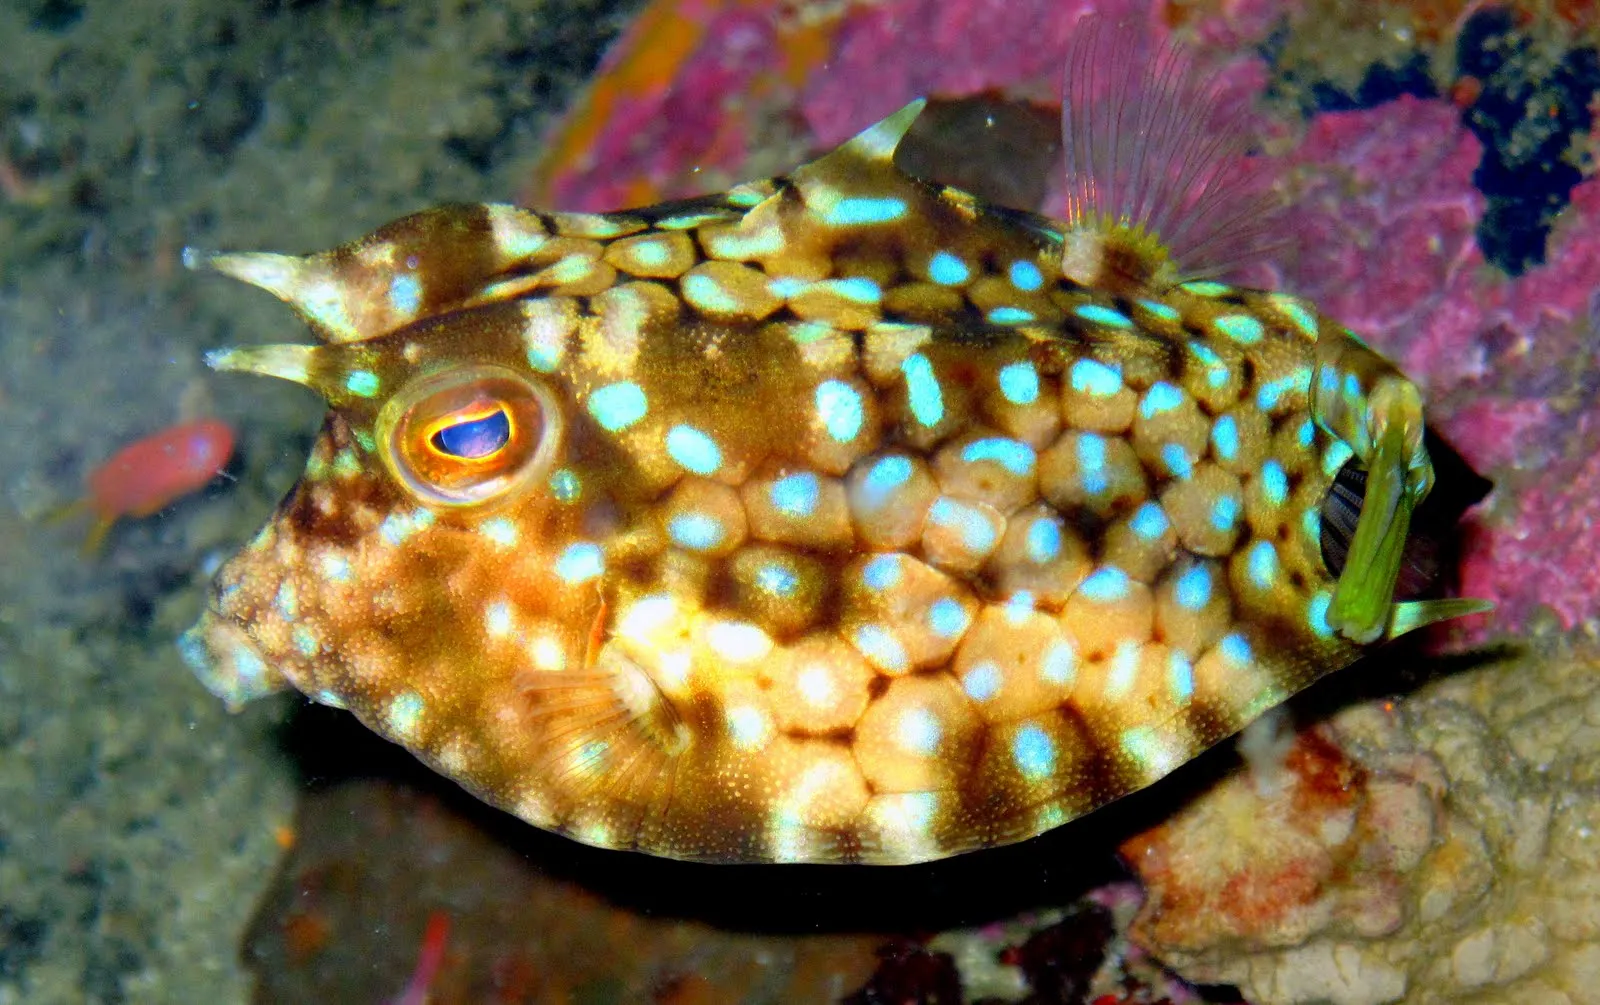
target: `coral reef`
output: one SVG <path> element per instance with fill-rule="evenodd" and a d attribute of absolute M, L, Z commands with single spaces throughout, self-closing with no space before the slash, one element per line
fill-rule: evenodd
<path fill-rule="evenodd" d="M 1250 1002 L 1418 1003 L 1589 1002 L 1600 1000 L 1600 803 L 1593 784 L 1600 767 L 1600 731 L 1595 730 L 1597 651 L 1592 643 L 1571 644 L 1550 639 L 1523 657 L 1437 681 L 1403 701 L 1355 705 L 1298 738 L 1281 765 L 1232 776 L 1168 822 L 1127 842 L 1123 851 L 1146 885 L 1148 898 L 1131 936 L 1191 979 L 1237 984 Z"/>

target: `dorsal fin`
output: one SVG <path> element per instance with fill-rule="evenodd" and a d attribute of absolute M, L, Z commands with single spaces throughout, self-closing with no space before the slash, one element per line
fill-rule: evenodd
<path fill-rule="evenodd" d="M 821 157 L 795 170 L 792 175 L 797 181 L 847 168 L 852 163 L 890 165 L 896 149 L 926 105 L 926 98 L 918 98 L 858 134 Z"/>
<path fill-rule="evenodd" d="M 835 226 L 892 224 L 908 210 L 902 186 L 909 180 L 893 162 L 895 150 L 925 106 L 926 99 L 917 99 L 866 129 L 828 153 L 794 170 L 789 178 L 811 212 L 824 224 Z M 746 217 L 750 223 L 760 218 L 759 207 Z"/>
<path fill-rule="evenodd" d="M 1065 159 L 1068 229 L 1062 272 L 1085 285 L 1162 288 L 1178 281 L 1223 274 L 1272 251 L 1272 221 L 1278 207 L 1262 162 L 1245 156 L 1251 142 L 1245 107 L 1223 101 L 1218 74 L 1203 71 L 1188 52 L 1169 40 L 1153 40 L 1143 24 L 1092 16 L 1081 20 L 1068 43 L 1063 100 L 1063 151 Z"/>

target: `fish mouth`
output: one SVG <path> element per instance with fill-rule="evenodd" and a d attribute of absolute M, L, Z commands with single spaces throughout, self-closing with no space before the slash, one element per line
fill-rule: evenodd
<path fill-rule="evenodd" d="M 1424 442 L 1435 472 L 1434 488 L 1413 512 L 1394 593 L 1395 601 L 1438 598 L 1459 590 L 1459 562 L 1463 531 L 1461 522 L 1467 511 L 1486 497 L 1494 484 L 1473 470 L 1458 452 L 1430 427 L 1425 430 Z M 1365 494 L 1367 475 L 1358 462 L 1352 459 L 1339 472 L 1322 507 L 1321 547 L 1326 567 L 1335 578 L 1342 574 Z"/>
<path fill-rule="evenodd" d="M 208 607 L 192 627 L 179 636 L 177 647 L 183 661 L 209 691 L 225 702 L 230 711 L 237 711 L 250 701 L 284 689 L 289 685 L 284 676 L 264 659 L 255 641 L 237 620 Z"/>

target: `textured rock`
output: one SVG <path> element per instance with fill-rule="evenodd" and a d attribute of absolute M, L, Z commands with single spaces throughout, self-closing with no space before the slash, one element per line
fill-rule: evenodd
<path fill-rule="evenodd" d="M 1192 980 L 1237 984 L 1251 1002 L 1427 1003 L 1600 1002 L 1600 798 L 1592 784 L 1600 765 L 1600 656 L 1593 645 L 1548 641 L 1533 652 L 1437 682 L 1402 702 L 1358 705 L 1300 736 L 1278 771 L 1235 774 L 1167 822 L 1123 847 L 1147 887 L 1148 898 L 1131 936 Z"/>

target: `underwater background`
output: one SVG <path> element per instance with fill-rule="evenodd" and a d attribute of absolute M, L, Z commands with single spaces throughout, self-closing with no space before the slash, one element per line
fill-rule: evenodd
<path fill-rule="evenodd" d="M 0 890 L 0 1003 L 189 1001 L 688 1002 L 1600 1002 L 1600 450 L 1600 183 L 1593 179 L 1600 18 L 1587 4 L 1250 0 L 721 0 L 470 3 L 7 0 L 0 8 Z M 300 339 L 299 324 L 278 303 L 182 267 L 185 247 L 313 251 L 441 201 L 518 199 L 549 208 L 602 211 L 782 172 L 921 94 L 936 106 L 907 167 L 1033 209 L 1052 198 L 1060 49 L 1076 17 L 1089 10 L 1139 16 L 1212 57 L 1273 125 L 1264 146 L 1294 194 L 1296 250 L 1258 278 L 1305 296 L 1370 340 L 1424 387 L 1432 423 L 1495 489 L 1470 517 L 1458 563 L 1462 594 L 1495 599 L 1495 615 L 1365 660 L 1294 700 L 1282 785 L 1255 785 L 1227 743 L 1159 785 L 1023 846 L 900 870 L 700 867 L 585 849 L 487 809 L 340 714 L 282 696 L 232 716 L 194 681 L 173 647 L 218 563 L 251 534 L 297 477 L 323 408 L 312 393 L 275 382 L 218 379 L 201 362 L 208 348 Z M 230 424 L 237 448 L 221 476 L 148 518 L 123 520 L 87 555 L 88 520 L 51 520 L 123 444 L 205 415 Z"/>

